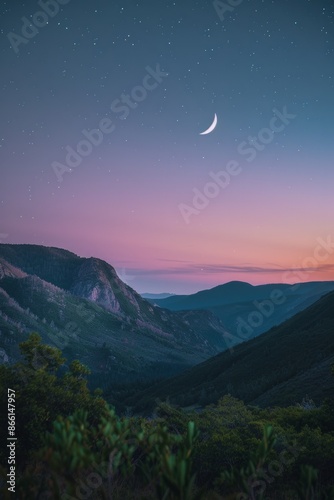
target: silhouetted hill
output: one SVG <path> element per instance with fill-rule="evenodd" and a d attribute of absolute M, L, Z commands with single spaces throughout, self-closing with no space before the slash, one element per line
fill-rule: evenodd
<path fill-rule="evenodd" d="M 156 293 L 158 294 L 150 293 L 142 293 L 141 296 L 146 299 L 150 299 L 154 300 L 156 299 L 158 300 L 163 299 L 174 296 L 176 294 L 166 293 Z"/>
<path fill-rule="evenodd" d="M 240 281 L 234 281 L 190 295 L 177 295 L 164 299 L 149 301 L 161 307 L 175 311 L 201 309 L 209 310 L 222 320 L 225 327 L 231 334 L 231 344 L 243 342 L 243 331 L 248 330 L 247 339 L 254 337 L 281 323 L 295 314 L 303 310 L 318 300 L 322 296 L 334 289 L 334 282 L 310 282 L 291 285 L 287 284 L 270 284 L 254 286 Z M 249 326 L 245 327 L 246 322 Z"/>

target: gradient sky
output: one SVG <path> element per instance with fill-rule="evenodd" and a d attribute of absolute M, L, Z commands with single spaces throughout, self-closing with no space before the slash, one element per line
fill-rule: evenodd
<path fill-rule="evenodd" d="M 85 257 L 96 256 L 114 265 L 122 279 L 139 292 L 164 292 L 189 293 L 235 279 L 256 284 L 334 279 L 334 250 L 328 242 L 334 240 L 333 154 L 334 54 L 334 3 L 330 0 L 244 0 L 237 6 L 217 12 L 211 0 L 150 1 L 69 0 L 49 7 L 49 14 L 40 15 L 42 3 L 1 1 L 0 76 L 1 102 L 0 156 L 1 162 L 0 211 L 0 237 L 2 242 L 40 244 L 65 248 Z M 66 166 L 67 145 L 74 149 L 85 138 L 82 131 L 96 129 L 104 118 L 111 120 L 114 130 L 102 135 L 102 141 L 75 167 L 58 179 L 52 166 L 56 161 Z M 224 171 L 232 160 L 238 164 L 239 174 L 230 177 L 229 185 L 214 188 L 216 196 L 202 201 L 204 209 L 193 208 L 194 189 L 204 192 L 213 173 Z M 139 89 L 148 73 L 159 65 L 164 74 L 157 83 L 149 77 L 150 90 Z M 273 134 L 268 129 L 276 113 L 284 110 L 295 117 L 274 123 L 281 129 Z M 128 111 L 120 113 L 114 102 L 129 93 Z M 216 112 L 219 124 L 210 135 L 198 135 L 210 125 Z M 251 136 L 258 148 L 246 154 Z M 192 210 L 186 222 L 179 205 Z M 31 21 L 40 26 L 35 33 L 28 26 Z M 319 254 L 319 238 L 328 243 Z"/>

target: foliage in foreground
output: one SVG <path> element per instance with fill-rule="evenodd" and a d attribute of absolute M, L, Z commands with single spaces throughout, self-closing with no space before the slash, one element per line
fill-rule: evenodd
<path fill-rule="evenodd" d="M 227 394 L 215 405 L 208 406 L 201 412 L 184 412 L 165 403 L 159 404 L 154 418 L 118 416 L 97 393 L 89 393 L 85 377 L 88 373 L 84 366 L 75 360 L 62 376 L 58 372 L 64 361 L 57 349 L 42 345 L 38 335 L 34 334 L 20 346 L 25 361 L 12 367 L 0 366 L 0 381 L 1 397 L 5 401 L 8 386 L 16 391 L 17 405 L 18 465 L 16 499 L 101 499 L 112 498 L 117 500 L 138 499 L 182 500 L 213 499 L 292 499 L 323 500 L 334 499 L 333 479 L 334 461 L 334 401 L 328 400 L 319 408 L 301 405 L 287 408 L 260 409 L 248 406 Z M 5 433 L 7 428 L 6 415 L 1 414 L 1 433 Z M 4 483 L 3 492 L 5 498 L 11 498 Z M 1 473 L 4 479 L 8 471 L 2 466 Z M 0 463 L 7 464 L 4 452 Z"/>

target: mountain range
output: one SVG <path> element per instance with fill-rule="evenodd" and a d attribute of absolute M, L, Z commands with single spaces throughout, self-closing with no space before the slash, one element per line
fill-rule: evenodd
<path fill-rule="evenodd" d="M 142 293 L 141 296 L 146 299 L 151 299 L 155 300 L 164 299 L 172 296 L 176 294 L 166 293 L 155 293 L 157 294 L 151 293 Z"/>
<path fill-rule="evenodd" d="M 0 347 L 1 359 L 12 363 L 19 359 L 18 343 L 26 339 L 30 331 L 37 331 L 45 342 L 60 348 L 68 361 L 77 358 L 91 368 L 96 385 L 103 387 L 113 381 L 147 380 L 168 376 L 179 372 L 227 348 L 224 338 L 225 329 L 222 322 L 209 311 L 195 311 L 173 312 L 152 305 L 131 288 L 120 280 L 112 266 L 97 258 L 82 258 L 66 250 L 33 245 L 0 244 Z"/>
<path fill-rule="evenodd" d="M 30 332 L 35 331 L 41 335 L 43 342 L 60 348 L 68 363 L 77 358 L 91 369 L 90 385 L 108 390 L 116 384 L 142 383 L 147 384 L 163 379 L 169 379 L 136 395 L 137 401 L 129 399 L 128 406 L 148 407 L 158 397 L 168 397 L 185 405 L 216 401 L 219 396 L 228 391 L 248 402 L 256 404 L 285 403 L 301 396 L 307 387 L 318 398 L 326 393 L 326 385 L 319 382 L 328 380 L 328 367 L 333 357 L 334 282 L 311 282 L 292 285 L 276 284 L 256 286 L 241 282 L 232 282 L 188 296 L 173 295 L 163 299 L 145 299 L 120 279 L 111 265 L 97 258 L 83 258 L 63 249 L 33 245 L 0 244 L 0 363 L 14 363 L 20 359 L 18 344 L 27 338 Z M 320 380 L 314 387 L 313 380 Z"/>
<path fill-rule="evenodd" d="M 173 311 L 190 310 L 205 310 L 210 311 L 216 316 L 221 319 L 225 327 L 230 332 L 230 340 L 232 344 L 238 343 L 244 338 L 250 339 L 268 330 L 272 327 L 278 325 L 295 314 L 305 309 L 327 293 L 334 290 L 334 281 L 322 282 L 310 282 L 294 284 L 270 284 L 254 286 L 246 282 L 233 281 L 210 289 L 201 291 L 191 295 L 176 295 L 162 299 L 150 299 L 150 301 L 160 307 L 169 309 Z"/>

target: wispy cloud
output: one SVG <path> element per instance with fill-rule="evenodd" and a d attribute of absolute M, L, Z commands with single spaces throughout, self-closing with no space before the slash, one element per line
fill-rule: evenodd
<path fill-rule="evenodd" d="M 190 264 L 180 267 L 160 268 L 156 269 L 128 268 L 128 271 L 137 276 L 149 276 L 184 275 L 190 275 L 196 273 L 207 274 L 207 275 L 228 273 L 257 274 L 266 274 L 268 273 L 280 275 L 286 272 L 295 272 L 299 271 L 308 272 L 325 272 L 334 271 L 334 264 L 323 264 L 318 266 L 300 267 L 267 267 L 246 265 L 231 265 L 209 264 Z"/>

